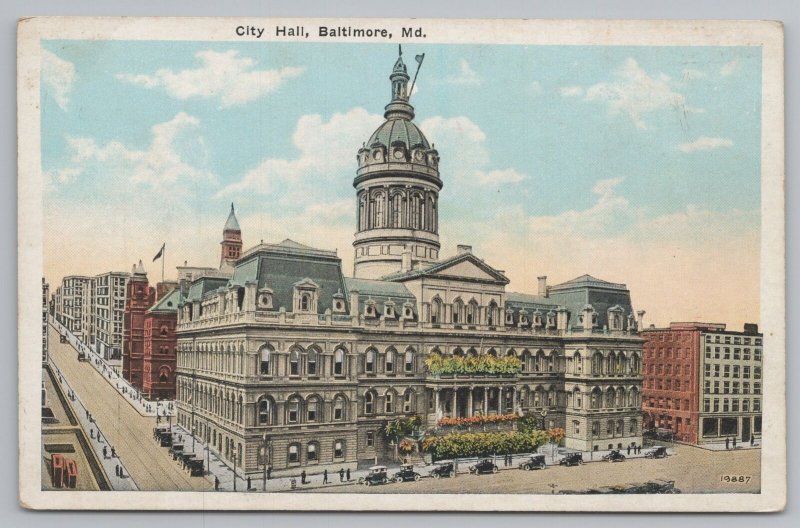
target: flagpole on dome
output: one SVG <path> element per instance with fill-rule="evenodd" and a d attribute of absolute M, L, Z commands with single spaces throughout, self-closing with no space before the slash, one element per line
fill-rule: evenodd
<path fill-rule="evenodd" d="M 421 68 L 421 66 L 425 56 L 424 52 L 423 54 L 415 56 L 415 59 L 418 64 L 417 69 L 414 76 L 411 87 L 408 94 L 408 100 L 412 96 L 417 76 Z"/>

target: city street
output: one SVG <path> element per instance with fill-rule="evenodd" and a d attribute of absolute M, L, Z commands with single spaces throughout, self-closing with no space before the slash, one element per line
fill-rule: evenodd
<path fill-rule="evenodd" d="M 760 449 L 751 449 L 722 452 L 706 450 L 684 445 L 674 447 L 677 454 L 664 459 L 630 459 L 620 463 L 594 462 L 572 467 L 551 466 L 543 470 L 527 471 L 516 469 L 503 469 L 497 474 L 474 475 L 460 474 L 454 478 L 424 478 L 418 482 L 395 483 L 367 487 L 359 485 L 327 487 L 315 487 L 307 492 L 362 493 L 534 493 L 551 494 L 554 488 L 556 493 L 563 490 L 579 491 L 600 487 L 644 482 L 656 479 L 675 481 L 675 487 L 683 493 L 715 492 L 720 493 L 757 493 L 760 489 Z M 749 483 L 728 483 L 721 481 L 726 476 L 739 476 L 750 477 Z"/>
<path fill-rule="evenodd" d="M 78 397 L 91 413 L 97 424 L 101 428 L 109 446 L 113 446 L 131 476 L 140 490 L 165 490 L 176 491 L 213 489 L 213 485 L 202 477 L 191 477 L 169 456 L 166 448 L 159 447 L 152 437 L 155 418 L 143 416 L 136 411 L 113 386 L 106 381 L 100 373 L 87 362 L 78 362 L 76 350 L 69 343 L 60 343 L 58 332 L 50 327 L 50 359 L 58 368 Z"/>

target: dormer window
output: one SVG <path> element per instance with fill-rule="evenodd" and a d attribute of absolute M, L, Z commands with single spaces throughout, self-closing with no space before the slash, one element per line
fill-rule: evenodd
<path fill-rule="evenodd" d="M 268 288 L 263 288 L 258 291 L 257 304 L 257 308 L 264 309 L 273 309 L 273 291 Z"/>
<path fill-rule="evenodd" d="M 395 318 L 395 310 L 394 303 L 390 301 L 389 301 L 384 304 L 384 314 L 385 318 Z"/>
<path fill-rule="evenodd" d="M 555 314 L 549 313 L 547 316 L 547 326 L 550 328 L 555 327 L 556 323 L 555 318 Z"/>
<path fill-rule="evenodd" d="M 406 306 L 404 309 L 404 318 L 412 318 L 413 316 L 413 311 L 411 307 L 410 306 Z"/>
<path fill-rule="evenodd" d="M 509 309 L 506 312 L 506 324 L 513 324 L 513 310 Z"/>
<path fill-rule="evenodd" d="M 376 317 L 377 313 L 375 304 L 374 300 L 370 299 L 366 302 L 365 307 L 365 316 L 368 317 Z"/>
<path fill-rule="evenodd" d="M 302 293 L 301 295 L 300 310 L 305 312 L 310 311 L 311 302 L 310 295 L 311 294 L 306 293 Z"/>
<path fill-rule="evenodd" d="M 296 312 L 309 313 L 317 313 L 318 309 L 319 291 L 320 289 L 318 285 L 310 279 L 306 278 L 294 285 L 293 305 Z"/>

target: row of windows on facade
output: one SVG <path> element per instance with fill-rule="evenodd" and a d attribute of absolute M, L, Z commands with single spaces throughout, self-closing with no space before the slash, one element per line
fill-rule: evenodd
<path fill-rule="evenodd" d="M 690 404 L 688 399 L 670 398 L 660 398 L 650 397 L 645 400 L 646 406 L 651 409 L 661 409 L 690 410 Z"/>
<path fill-rule="evenodd" d="M 722 377 L 728 377 L 739 378 L 741 372 L 741 377 L 747 379 L 751 379 L 751 367 L 736 365 L 705 364 L 704 369 L 704 373 L 705 377 L 712 377 L 712 366 L 713 368 L 713 377 L 720 377 L 720 367 L 722 367 Z M 761 367 L 752 367 L 752 379 L 761 379 L 762 371 Z"/>
<path fill-rule="evenodd" d="M 646 373 L 651 375 L 655 374 L 660 375 L 664 374 L 669 375 L 675 374 L 680 375 L 682 370 L 683 375 L 688 376 L 691 371 L 691 366 L 687 364 L 682 365 L 680 364 L 653 364 L 651 363 L 646 366 Z"/>
<path fill-rule="evenodd" d="M 741 402 L 741 412 L 751 412 L 750 399 L 730 399 L 726 398 L 722 399 L 722 405 L 720 408 L 720 399 L 717 398 L 712 399 L 704 399 L 703 412 L 740 412 L 740 400 Z M 761 400 L 757 398 L 752 400 L 752 412 L 761 412 Z"/>
<path fill-rule="evenodd" d="M 616 420 L 607 420 L 606 425 L 605 432 L 607 436 L 623 436 L 625 433 L 625 423 L 624 419 L 618 419 Z M 600 421 L 591 421 L 591 430 L 593 438 L 601 438 L 602 424 Z M 638 432 L 638 421 L 635 419 L 631 419 L 629 423 L 628 434 L 631 435 L 636 435 Z M 581 422 L 577 420 L 572 420 L 572 430 L 573 436 L 580 436 L 581 432 Z"/>
<path fill-rule="evenodd" d="M 739 394 L 740 382 L 723 381 L 721 385 L 719 381 L 713 381 L 713 392 L 711 381 L 707 380 L 704 383 L 704 392 L 710 394 Z M 750 394 L 750 382 L 743 382 L 741 385 L 742 389 L 740 394 Z M 752 394 L 761 394 L 761 383 L 756 381 L 753 385 Z"/>
<path fill-rule="evenodd" d="M 731 347 L 722 347 L 722 356 L 721 353 L 721 347 L 713 347 L 713 356 L 711 345 L 706 347 L 705 355 L 706 359 L 716 359 L 731 360 Z M 751 348 L 733 348 L 732 360 L 741 360 L 749 361 L 751 358 Z M 753 359 L 756 361 L 762 361 L 762 349 L 756 347 L 753 351 Z"/>
<path fill-rule="evenodd" d="M 359 205 L 357 222 L 359 230 L 383 228 L 407 228 L 433 232 L 437 231 L 437 199 L 435 193 L 424 193 L 412 190 L 408 197 L 402 189 L 394 189 L 389 193 L 378 191 L 362 194 L 359 198 Z"/>
<path fill-rule="evenodd" d="M 746 345 L 751 344 L 751 338 L 749 337 L 733 336 L 733 339 L 730 335 L 723 336 L 717 335 L 711 336 L 710 334 L 705 336 L 707 343 L 711 342 L 715 343 L 732 344 L 744 344 Z M 752 341 L 753 345 L 762 345 L 762 338 L 758 337 L 754 337 Z"/>
<path fill-rule="evenodd" d="M 589 409 L 615 408 L 632 407 L 639 407 L 641 400 L 638 388 L 634 387 L 627 389 L 620 387 L 615 389 L 612 387 L 607 388 L 605 392 L 600 387 L 595 387 L 589 394 Z M 575 388 L 572 392 L 572 407 L 579 409 L 583 409 L 583 395 L 579 388 Z"/>
<path fill-rule="evenodd" d="M 287 464 L 301 465 L 301 463 L 310 464 L 318 463 L 320 460 L 320 444 L 316 441 L 311 441 L 306 444 L 305 451 L 305 459 L 301 461 L 301 444 L 296 442 L 288 445 L 287 450 Z M 339 460 L 345 457 L 345 440 L 335 440 L 332 445 L 333 449 L 333 460 Z"/>

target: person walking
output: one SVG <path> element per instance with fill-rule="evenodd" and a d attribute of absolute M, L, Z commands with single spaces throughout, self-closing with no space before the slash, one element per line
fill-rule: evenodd
<path fill-rule="evenodd" d="M 115 468 L 115 474 L 118 478 L 119 476 L 119 465 L 116 465 Z"/>
<path fill-rule="evenodd" d="M 735 437 L 733 437 L 732 444 L 733 449 L 736 449 L 737 443 L 737 438 Z"/>
<path fill-rule="evenodd" d="M 251 486 L 251 478 L 249 475 L 247 478 L 247 489 L 248 491 L 252 489 Z"/>
<path fill-rule="evenodd" d="M 105 445 L 103 448 L 103 455 L 104 459 L 108 458 L 107 455 L 107 448 Z"/>
<path fill-rule="evenodd" d="M 301 475 L 301 484 L 306 484 L 306 477 L 307 475 L 305 470 L 302 470 Z"/>
<path fill-rule="evenodd" d="M 727 436 L 725 442 L 725 449 L 728 450 L 730 446 L 730 440 Z"/>
<path fill-rule="evenodd" d="M 755 436 L 751 435 L 750 440 L 750 446 L 753 447 L 754 445 L 754 437 Z"/>
<path fill-rule="evenodd" d="M 326 468 L 323 473 L 323 484 L 328 484 L 328 471 Z"/>
<path fill-rule="evenodd" d="M 630 456 L 631 452 L 631 447 L 632 446 L 628 445 L 627 450 L 627 455 Z"/>
<path fill-rule="evenodd" d="M 349 482 L 351 478 L 350 470 L 349 467 L 346 471 L 346 481 Z"/>
<path fill-rule="evenodd" d="M 340 468 L 339 472 L 340 482 L 343 482 L 344 480 L 344 468 Z"/>
<path fill-rule="evenodd" d="M 271 478 L 272 467 L 270 466 L 268 466 L 267 469 L 267 480 L 270 480 Z"/>
<path fill-rule="evenodd" d="M 95 439 L 94 430 L 95 429 L 90 429 L 90 435 L 91 439 Z"/>
<path fill-rule="evenodd" d="M 217 476 L 215 476 L 214 479 L 214 485 L 215 491 L 218 491 L 219 489 L 220 482 Z"/>

